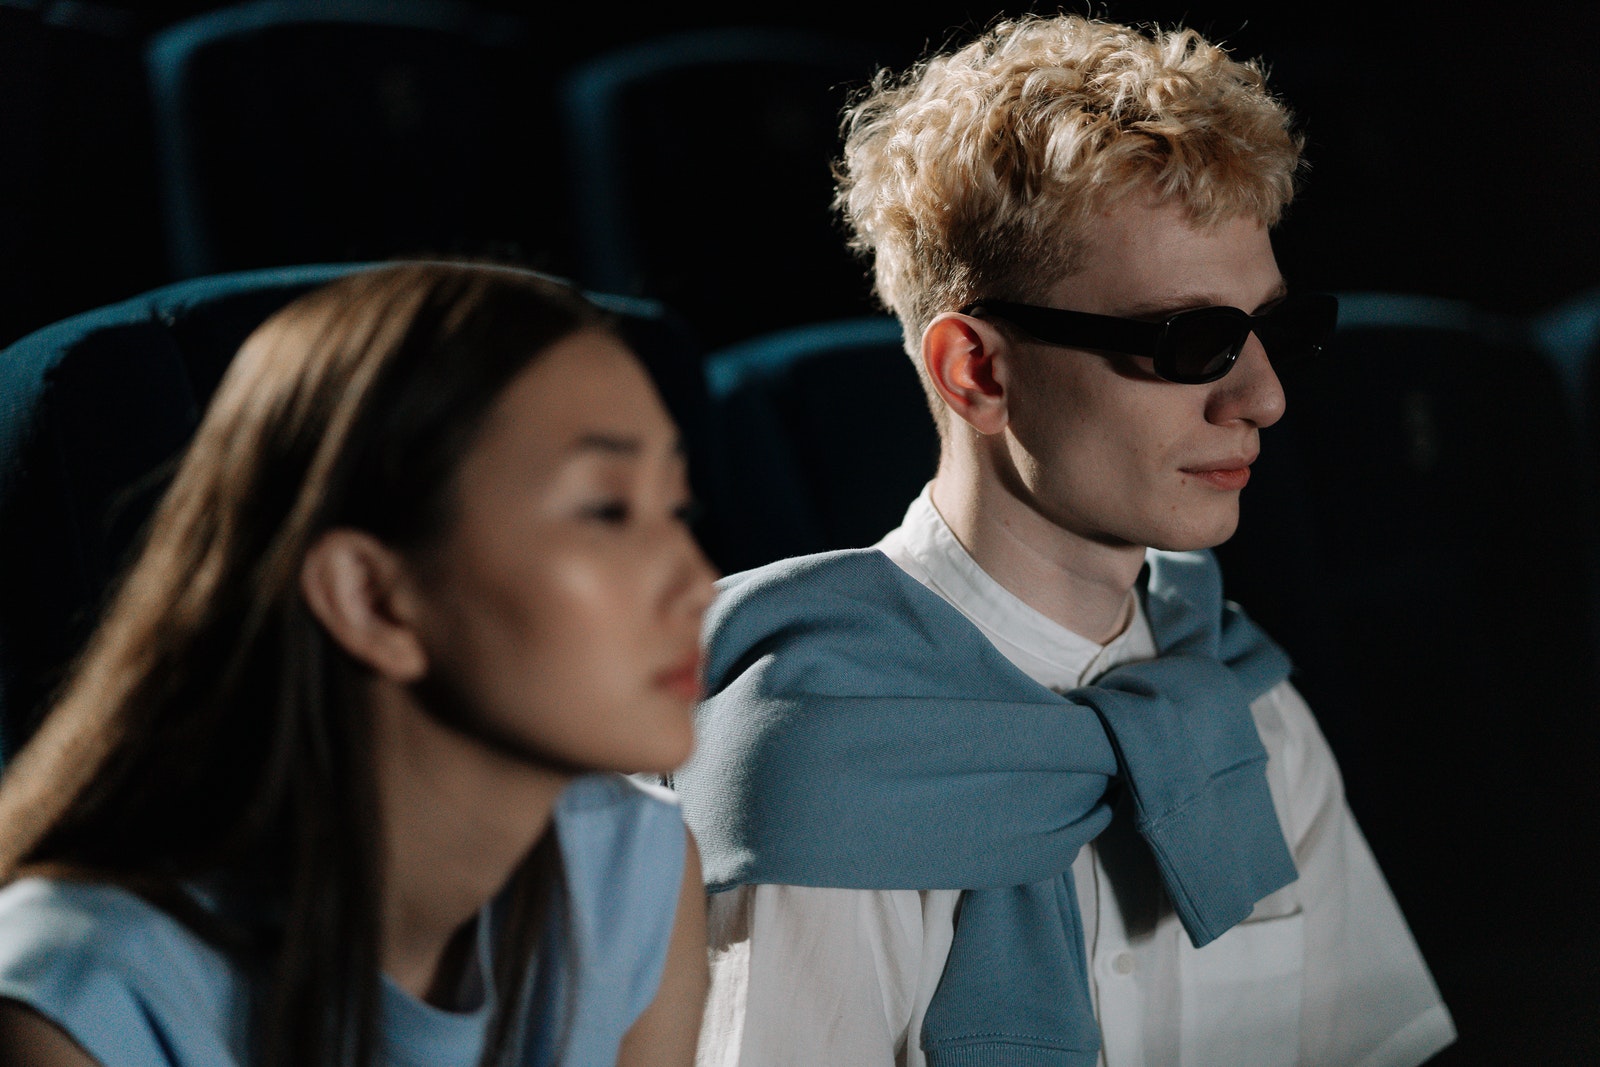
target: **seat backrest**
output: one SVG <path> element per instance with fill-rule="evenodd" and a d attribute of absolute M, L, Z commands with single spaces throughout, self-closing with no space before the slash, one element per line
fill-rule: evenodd
<path fill-rule="evenodd" d="M 1476 654 L 1503 641 L 1504 619 L 1542 617 L 1580 641 L 1595 631 L 1586 603 L 1595 512 L 1585 481 L 1585 455 L 1564 388 L 1521 322 L 1483 313 L 1457 302 L 1390 294 L 1351 294 L 1341 298 L 1340 327 L 1329 359 L 1284 374 L 1289 414 L 1264 436 L 1262 479 L 1245 490 L 1240 535 L 1223 550 L 1240 595 L 1260 616 L 1290 610 L 1290 601 L 1330 603 L 1353 629 L 1337 642 L 1347 660 L 1357 644 L 1370 647 L 1356 659 L 1375 671 L 1368 683 L 1381 689 L 1409 686 L 1405 664 L 1423 641 L 1461 671 L 1452 686 L 1479 692 L 1499 663 Z M 1279 578 L 1297 557 L 1320 577 L 1309 599 Z M 1410 635 L 1404 654 L 1383 638 L 1391 632 Z M 1273 629 L 1288 636 L 1296 627 L 1285 617 Z M 1439 617 L 1446 604 L 1463 610 Z"/>
<path fill-rule="evenodd" d="M 718 346 L 783 327 L 870 311 L 865 267 L 852 260 L 832 213 L 831 161 L 837 153 L 839 116 L 850 87 L 866 83 L 883 57 L 860 41 L 778 28 L 730 28 L 672 34 L 605 53 L 574 68 L 561 91 L 582 282 L 605 291 L 649 294 L 685 314 L 711 345 Z"/>
<path fill-rule="evenodd" d="M 906 506 L 933 473 L 938 451 L 937 434 L 914 368 L 904 351 L 899 322 L 886 316 L 845 320 L 778 332 L 720 351 L 707 358 L 706 371 L 718 441 L 715 494 L 724 504 L 728 542 L 725 568 L 741 569 L 791 555 L 870 544 L 898 524 Z"/>
<path fill-rule="evenodd" d="M 1483 967 L 1484 959 L 1503 959 L 1505 940 L 1488 917 L 1515 914 L 1526 944 L 1559 941 L 1578 894 L 1559 857 L 1600 830 L 1600 802 L 1590 767 L 1600 746 L 1600 696 L 1592 572 L 1597 530 L 1584 455 L 1562 384 L 1519 322 L 1432 298 L 1359 293 L 1342 298 L 1339 329 L 1326 359 L 1283 374 L 1289 409 L 1282 423 L 1265 432 L 1257 474 L 1243 493 L 1240 533 L 1220 550 L 1227 587 L 1295 656 L 1297 678 L 1339 758 L 1348 796 L 1467 1039 L 1493 1051 L 1483 1062 L 1514 1061 L 1514 1019 L 1547 1017 L 1548 977 Z M 1470 874 L 1478 857 L 1515 878 Z"/>
<path fill-rule="evenodd" d="M 141 56 L 142 19 L 132 12 L 98 4 L 0 4 L 0 268 L 0 348 L 47 323 L 167 281 L 162 258 L 149 105 Z"/>
<path fill-rule="evenodd" d="M 1590 290 L 1568 300 L 1536 318 L 1533 325 L 1536 340 L 1561 381 L 1589 448 L 1596 454 L 1600 454 L 1600 419 L 1595 413 L 1600 403 L 1600 290 Z"/>
<path fill-rule="evenodd" d="M 204 13 L 153 34 L 145 52 L 158 142 L 165 229 L 173 276 L 183 278 L 271 265 L 374 259 L 397 255 L 494 254 L 532 260 L 552 242 L 557 165 L 526 166 L 527 146 L 555 143 L 542 68 L 525 54 L 526 25 L 521 17 L 454 0 L 259 0 Z"/>
<path fill-rule="evenodd" d="M 368 265 L 340 264 L 259 270 L 178 283 L 47 327 L 0 351 L 0 758 L 17 749 L 92 627 L 107 593 L 233 354 L 248 334 L 279 307 L 320 284 Z M 638 299 L 592 297 L 618 315 L 621 330 L 646 364 L 684 432 L 692 468 L 703 464 L 705 396 L 698 353 L 684 328 L 659 305 Z"/>

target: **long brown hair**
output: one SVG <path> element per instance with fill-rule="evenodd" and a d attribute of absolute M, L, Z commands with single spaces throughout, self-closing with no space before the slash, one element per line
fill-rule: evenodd
<path fill-rule="evenodd" d="M 360 527 L 400 550 L 425 547 L 449 528 L 451 480 L 486 413 L 507 383 L 541 351 L 572 332 L 606 325 L 602 313 L 560 284 L 514 269 L 454 264 L 404 264 L 352 275 L 295 301 L 254 331 L 233 361 L 150 527 L 147 541 L 51 713 L 0 784 L 0 879 L 41 863 L 128 885 L 171 911 L 231 955 L 254 981 L 254 1059 L 272 1065 L 371 1064 L 378 1052 L 380 869 L 377 802 L 367 717 L 357 695 L 362 668 L 332 641 L 303 604 L 298 579 L 303 557 L 320 532 L 338 526 Z M 495 957 L 498 1015 L 483 1063 L 503 1056 L 558 863 L 551 833 L 512 877 L 513 898 Z M 217 906 L 193 907 L 184 885 L 204 883 Z"/>

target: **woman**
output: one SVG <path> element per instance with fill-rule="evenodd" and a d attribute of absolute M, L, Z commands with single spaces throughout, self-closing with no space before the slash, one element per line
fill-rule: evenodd
<path fill-rule="evenodd" d="M 674 805 L 612 771 L 668 770 L 688 758 L 698 689 L 698 631 L 714 577 L 684 524 L 687 484 L 677 436 L 646 375 L 597 310 L 563 287 L 516 270 L 416 263 L 353 275 L 295 302 L 257 330 L 234 360 L 152 525 L 149 539 L 51 715 L 0 784 L 0 1015 L 0 1061 L 48 1065 L 691 1063 L 706 978 L 699 862 Z"/>

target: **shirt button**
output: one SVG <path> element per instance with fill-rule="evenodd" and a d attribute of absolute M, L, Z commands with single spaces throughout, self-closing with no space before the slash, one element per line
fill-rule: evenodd
<path fill-rule="evenodd" d="M 1116 955 L 1111 963 L 1116 974 L 1124 976 L 1131 975 L 1135 969 L 1135 960 L 1129 952 L 1121 952 Z"/>

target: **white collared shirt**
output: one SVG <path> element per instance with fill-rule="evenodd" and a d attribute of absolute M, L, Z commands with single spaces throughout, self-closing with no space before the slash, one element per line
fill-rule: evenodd
<path fill-rule="evenodd" d="M 1072 867 L 1083 917 L 1091 991 L 1101 1030 L 1103 1067 L 1416 1067 L 1455 1038 L 1454 1026 L 1410 933 L 1344 800 L 1343 787 L 1331 752 L 1300 695 L 1285 681 L 1251 705 L 1269 757 L 1267 771 L 1274 803 L 1301 877 L 1261 902 L 1249 919 L 1199 951 L 1192 947 L 1162 889 L 1146 849 L 1124 816 L 1081 852 Z M 870 890 L 761 885 L 742 887 L 712 896 L 710 916 L 712 979 L 697 1065 L 704 1067 L 925 1067 L 918 1037 L 952 942 L 959 890 Z M 938 514 L 926 488 L 879 547 L 899 566 L 961 611 L 1017 668 L 1057 692 L 1088 684 L 1116 665 L 1156 655 L 1154 639 L 1137 597 L 1130 596 L 1129 623 L 1119 636 L 1101 647 L 1025 605 L 979 567 Z"/>

